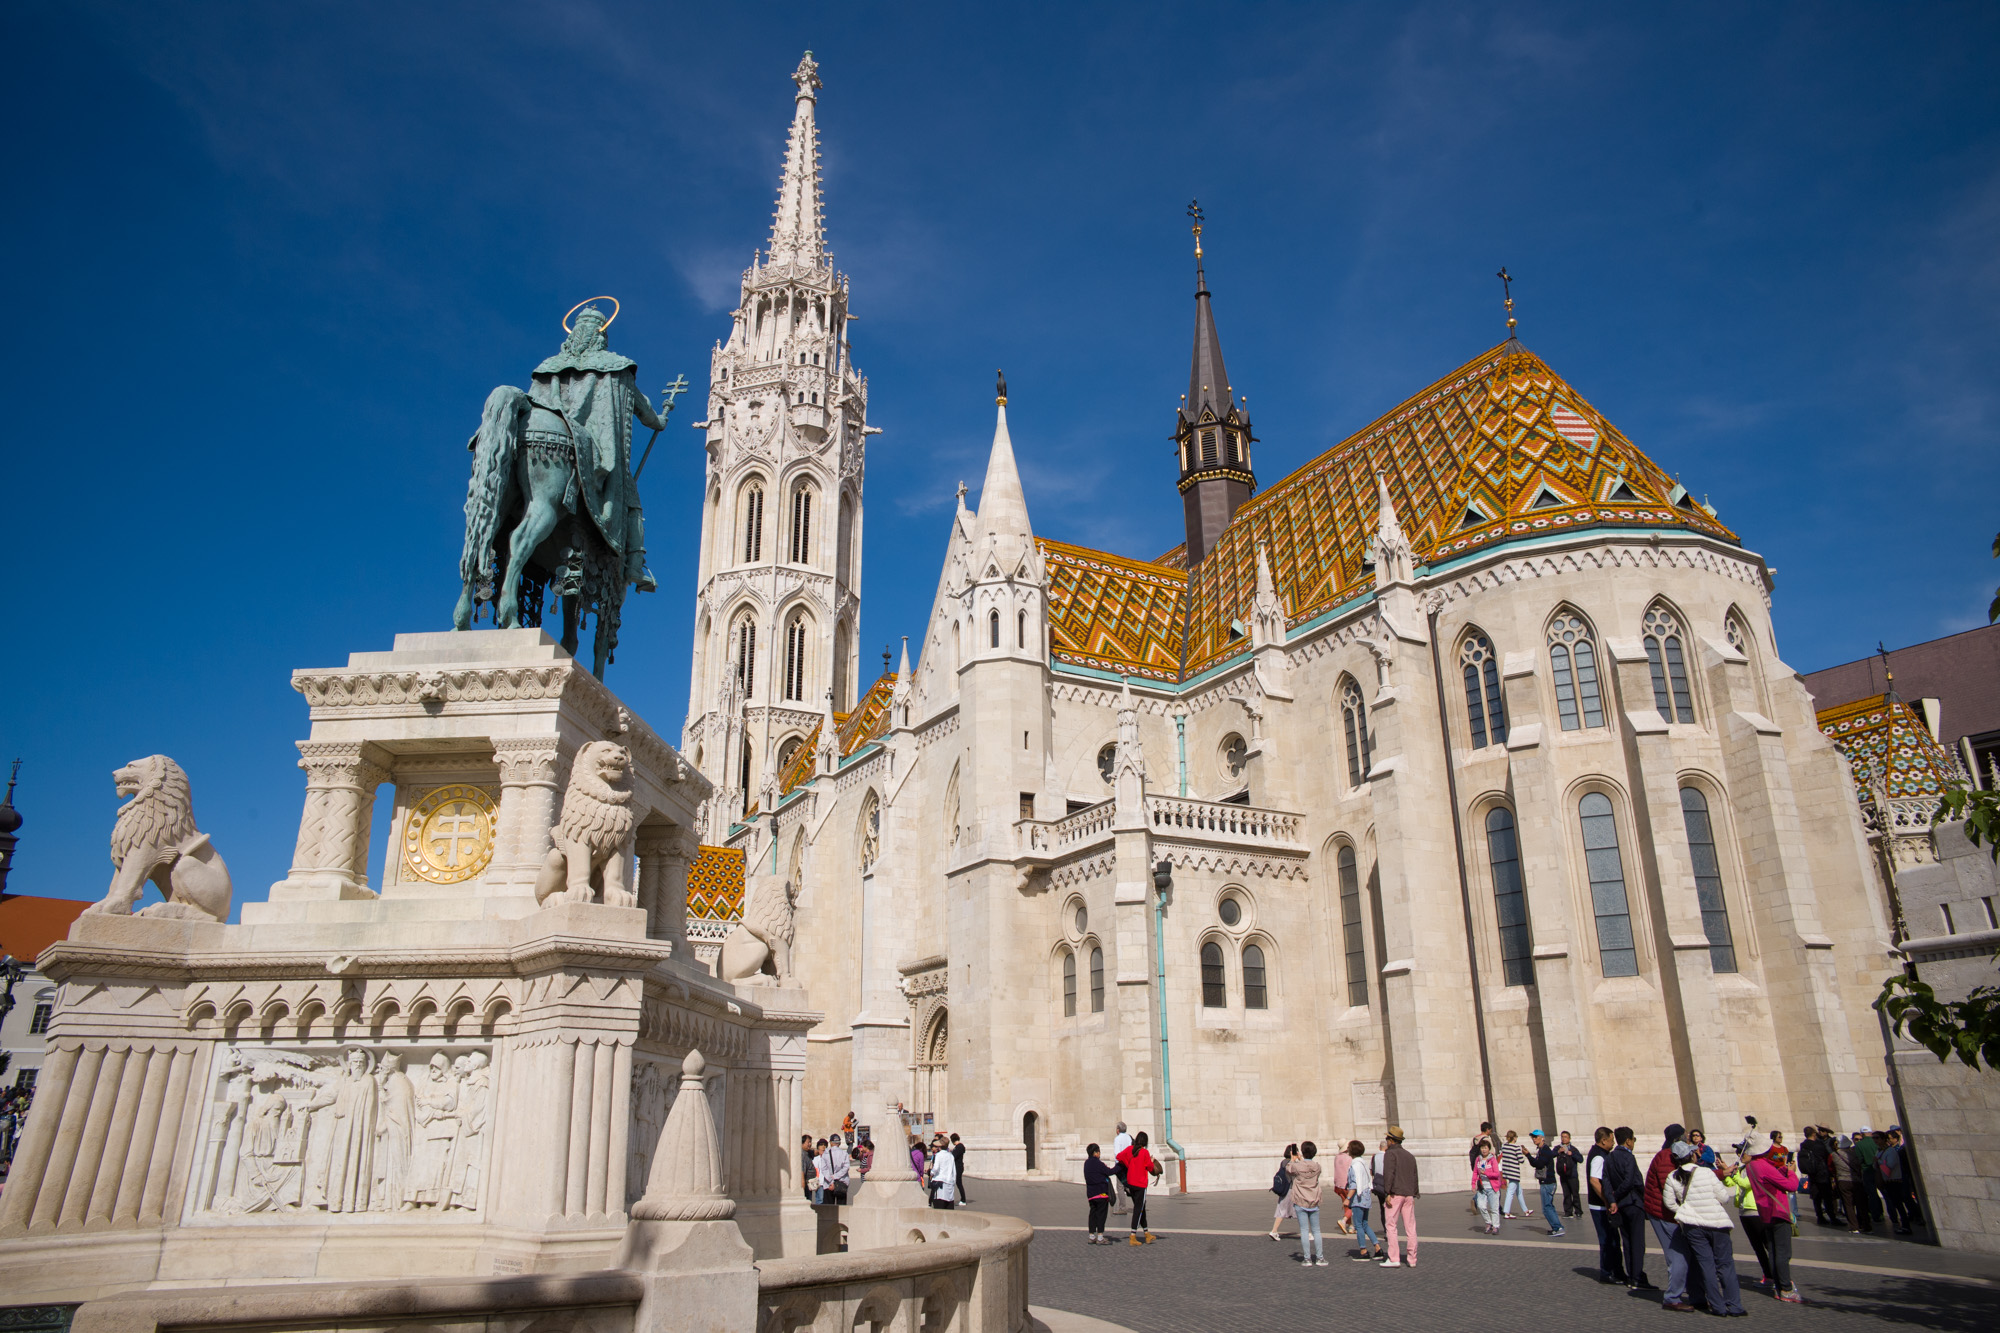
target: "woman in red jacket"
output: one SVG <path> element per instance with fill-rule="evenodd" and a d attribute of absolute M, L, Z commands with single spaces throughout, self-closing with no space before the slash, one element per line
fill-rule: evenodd
<path fill-rule="evenodd" d="M 1130 1245 L 1150 1243 L 1155 1239 L 1148 1226 L 1146 1211 L 1146 1191 L 1152 1179 L 1163 1174 L 1163 1168 L 1148 1152 L 1149 1136 L 1142 1130 L 1127 1148 L 1120 1153 L 1117 1160 L 1125 1175 L 1132 1204 Z"/>

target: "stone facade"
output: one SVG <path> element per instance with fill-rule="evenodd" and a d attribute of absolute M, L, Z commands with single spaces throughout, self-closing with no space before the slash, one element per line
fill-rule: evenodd
<path fill-rule="evenodd" d="M 2000 1150 L 1995 1149 L 1992 1130 L 2000 1121 L 2000 1075 L 1952 1060 L 1941 1063 L 1930 1051 L 1898 1039 L 1893 1053 L 1899 1117 L 1915 1145 L 1925 1207 L 1941 1245 L 2000 1254 Z M 1908 935 L 1901 948 L 1917 975 L 1944 1000 L 1959 1000 L 1976 987 L 1996 985 L 1994 958 L 2000 946 L 1995 910 L 2000 910 L 2000 875 L 1988 851 L 1965 838 L 1962 824 L 1940 824 L 1933 834 L 1921 823 L 1898 830 L 1891 819 L 1877 836 L 1895 870 L 1897 897 Z"/>
<path fill-rule="evenodd" d="M 778 658 L 718 660 L 719 587 L 740 588 L 767 643 L 785 577 L 741 552 L 740 479 L 823 449 L 767 409 L 746 438 L 773 441 L 769 459 L 739 441 L 748 377 L 820 375 L 787 337 L 834 352 L 839 326 L 762 322 L 764 269 L 752 269 L 713 386 L 689 742 L 728 797 L 704 835 L 798 883 L 797 967 L 824 1020 L 808 1037 L 806 1119 L 819 1127 L 929 1116 L 967 1139 L 973 1175 L 1070 1173 L 1119 1118 L 1150 1131 L 1196 1186 L 1260 1185 L 1283 1142 L 1373 1137 L 1399 1123 L 1439 1184 L 1461 1185 L 1461 1147 L 1480 1120 L 1587 1132 L 1595 1125 L 1852 1123 L 1889 1114 L 1885 1059 L 1870 1001 L 1891 966 L 1892 931 L 1846 769 L 1773 637 L 1766 563 L 1517 340 L 1483 353 L 1252 500 L 1249 419 L 1224 371 L 1204 276 L 1189 397 L 1177 420 L 1182 490 L 1221 476 L 1233 519 L 1159 559 L 1133 560 L 1036 536 L 1001 406 L 984 488 L 950 519 L 933 609 L 899 666 L 864 694 L 806 695 L 795 714 L 755 713 L 788 687 Z M 813 129 L 803 80 L 786 190 Z M 760 783 L 729 776 L 744 753 L 764 756 Z M 858 568 L 858 526 L 832 569 Z M 798 414 L 796 388 L 759 390 Z"/>

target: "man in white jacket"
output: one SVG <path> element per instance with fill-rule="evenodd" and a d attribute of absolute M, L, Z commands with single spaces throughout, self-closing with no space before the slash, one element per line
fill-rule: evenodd
<path fill-rule="evenodd" d="M 1698 1164 L 1692 1147 L 1683 1139 L 1671 1145 L 1676 1167 L 1664 1180 L 1661 1193 L 1663 1204 L 1681 1230 L 1704 1279 L 1704 1288 L 1711 1312 L 1720 1315 L 1744 1315 L 1733 1257 L 1734 1211 L 1732 1193 L 1709 1168 Z"/>

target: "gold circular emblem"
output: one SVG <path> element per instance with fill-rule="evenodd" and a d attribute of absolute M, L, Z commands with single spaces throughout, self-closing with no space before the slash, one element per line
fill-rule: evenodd
<path fill-rule="evenodd" d="M 468 785 L 450 785 L 433 790 L 409 813 L 404 841 L 406 866 L 412 874 L 431 883 L 448 884 L 463 882 L 479 875 L 490 864 L 495 848 L 495 802 L 483 789 Z"/>

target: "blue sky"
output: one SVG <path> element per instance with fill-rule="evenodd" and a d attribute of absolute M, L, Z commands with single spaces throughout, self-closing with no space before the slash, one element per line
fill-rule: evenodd
<path fill-rule="evenodd" d="M 956 481 L 978 482 L 990 433 L 992 369 L 1007 368 L 1012 430 L 1038 532 L 1149 558 L 1181 538 L 1166 436 L 1185 379 L 1192 317 L 1184 205 L 1198 195 L 1209 213 L 1209 274 L 1231 375 L 1254 402 L 1269 483 L 1503 336 L 1496 268 L 1515 274 L 1522 338 L 1774 564 L 1781 652 L 1802 671 L 1979 624 L 1993 589 L 2000 423 L 2000 10 L 1984 5 L 1067 5 L 1040 7 L 343 4 L 7 5 L 8 205 L 0 211 L 9 395 L 4 523 L 12 646 L 0 664 L 0 758 L 24 757 L 16 893 L 101 895 L 118 763 L 165 751 L 190 769 L 199 814 L 252 901 L 288 867 L 304 785 L 292 746 L 308 726 L 287 674 L 450 621 L 469 435 L 484 395 L 555 349 L 562 310 L 599 291 L 625 302 L 612 339 L 653 389 L 682 370 L 701 385 L 742 268 L 767 232 L 799 51 L 818 55 L 829 241 L 853 286 L 855 360 L 872 381 L 863 663 L 926 615 Z M 664 734 L 677 737 L 684 709 L 701 457 L 695 432 L 676 425 L 643 477 L 658 595 L 631 602 L 611 684 Z"/>

